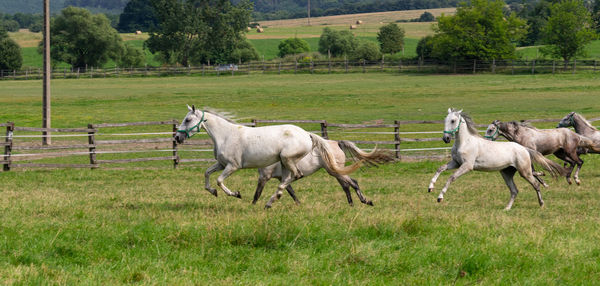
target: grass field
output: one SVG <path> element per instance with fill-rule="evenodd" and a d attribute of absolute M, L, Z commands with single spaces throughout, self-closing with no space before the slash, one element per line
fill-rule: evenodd
<path fill-rule="evenodd" d="M 522 179 L 515 180 L 521 191 L 510 213 L 502 210 L 510 195 L 498 173 L 471 173 L 456 180 L 440 205 L 434 199 L 449 173 L 442 174 L 435 193 L 426 193 L 427 183 L 441 162 L 406 162 L 362 170 L 352 175 L 375 206 L 356 205 L 349 208 L 338 184 L 323 171 L 293 184 L 302 203 L 297 207 L 286 194 L 269 212 L 261 208 L 275 188 L 275 183 L 268 184 L 258 205 L 249 204 L 256 182 L 256 170 L 240 171 L 225 181 L 231 189 L 242 192 L 242 200 L 223 196 L 222 191 L 217 199 L 202 189 L 204 165 L 195 165 L 173 170 L 166 165 L 158 169 L 134 169 L 135 164 L 122 169 L 13 171 L 0 174 L 0 280 L 7 284 L 254 284 L 261 285 L 284 284 L 447 284 L 528 284 L 532 285 L 593 284 L 600 269 L 599 222 L 600 198 L 600 160 L 589 154 L 581 173 L 582 186 L 568 186 L 564 180 L 550 181 L 551 187 L 542 190 L 546 205 L 540 209 L 533 191 Z M 599 74 L 515 76 L 424 76 L 377 74 L 332 75 L 270 75 L 261 76 L 54 80 L 53 85 L 53 127 L 79 127 L 91 122 L 123 122 L 182 118 L 189 103 L 233 112 L 241 121 L 249 118 L 280 119 L 324 119 L 334 122 L 358 123 L 399 119 L 443 119 L 449 106 L 466 109 L 479 124 L 497 119 L 558 118 L 573 110 L 592 118 L 600 115 Z M 22 126 L 40 126 L 41 81 L 0 81 L 0 122 L 11 120 Z"/>

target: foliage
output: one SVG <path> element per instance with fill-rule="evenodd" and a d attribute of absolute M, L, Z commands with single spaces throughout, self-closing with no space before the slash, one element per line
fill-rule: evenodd
<path fill-rule="evenodd" d="M 7 32 L 0 26 L 0 70 L 17 70 L 21 68 L 23 59 L 22 60 L 21 50 L 18 44 L 8 36 Z"/>
<path fill-rule="evenodd" d="M 124 44 L 123 51 L 120 56 L 118 60 L 117 64 L 122 67 L 139 67 L 144 65 L 145 60 L 145 56 L 141 50 L 132 46 L 128 44 Z"/>
<path fill-rule="evenodd" d="M 259 59 L 258 52 L 252 44 L 246 40 L 243 40 L 238 42 L 236 47 L 227 59 L 227 62 L 231 63 L 240 62 L 242 63 L 250 61 Z"/>
<path fill-rule="evenodd" d="M 55 61 L 60 61 L 68 63 L 73 67 L 82 67 L 101 66 L 110 59 L 117 61 L 121 58 L 125 50 L 121 38 L 115 29 L 111 27 L 108 19 L 102 14 L 93 15 L 84 8 L 68 7 L 61 11 L 61 14 L 53 19 L 51 23 L 51 58 Z"/>
<path fill-rule="evenodd" d="M 71 6 L 90 8 L 101 8 L 107 10 L 115 11 L 116 10 L 121 11 L 125 7 L 129 0 L 65 0 L 64 7 Z"/>
<path fill-rule="evenodd" d="M 401 51 L 404 45 L 404 37 L 405 33 L 404 29 L 399 27 L 396 23 L 391 23 L 380 27 L 377 37 L 381 48 L 381 52 L 385 53 L 389 53 L 393 54 Z"/>
<path fill-rule="evenodd" d="M 361 40 L 363 41 L 359 41 L 357 48 L 352 51 L 350 55 L 350 59 L 357 61 L 359 60 L 374 61 L 381 59 L 382 54 L 377 44 L 373 42 L 369 41 Z"/>
<path fill-rule="evenodd" d="M 561 58 L 566 62 L 575 57 L 585 55 L 585 45 L 590 42 L 596 37 L 595 32 L 592 28 L 592 20 L 589 12 L 585 7 L 581 0 L 565 0 L 551 5 L 551 12 L 546 25 L 543 30 L 545 43 L 549 44 L 541 50 L 543 54 L 550 55 L 554 57 Z"/>
<path fill-rule="evenodd" d="M 19 30 L 20 26 L 18 22 L 14 20 L 10 19 L 3 19 L 5 20 L 0 19 L 0 24 L 4 30 L 11 32 L 16 32 Z"/>
<path fill-rule="evenodd" d="M 527 31 L 525 35 L 519 42 L 519 46 L 527 46 L 539 44 L 542 42 L 542 30 L 546 25 L 548 16 L 550 15 L 550 10 L 551 0 L 539 0 L 541 1 L 527 3 L 523 9 L 519 12 L 519 16 L 526 20 L 527 26 Z"/>
<path fill-rule="evenodd" d="M 33 33 L 37 33 L 42 31 L 43 29 L 43 21 L 37 21 L 28 26 L 29 31 Z"/>
<path fill-rule="evenodd" d="M 422 13 L 418 19 L 419 22 L 431 22 L 435 21 L 435 18 L 432 13 L 425 11 L 426 12 Z"/>
<path fill-rule="evenodd" d="M 278 56 L 282 58 L 288 55 L 292 55 L 299 54 L 310 51 L 310 47 L 308 43 L 304 40 L 299 38 L 290 38 L 283 40 L 279 43 L 278 47 L 279 51 Z"/>
<path fill-rule="evenodd" d="M 349 55 L 351 52 L 355 50 L 358 45 L 358 41 L 353 34 L 349 31 L 345 30 L 341 31 L 337 31 L 327 27 L 322 30 L 323 31 L 319 39 L 319 46 L 318 51 L 322 54 L 327 56 L 330 52 L 332 57 L 337 57 L 345 55 Z"/>
<path fill-rule="evenodd" d="M 506 59 L 515 57 L 515 42 L 523 36 L 525 26 L 524 21 L 518 18 L 513 14 L 506 19 L 503 13 L 504 2 L 500 0 L 475 0 L 468 4 L 462 4 L 458 9 L 455 16 L 441 16 L 438 20 L 438 24 L 434 38 L 432 56 L 439 59 L 453 60 L 466 59 Z"/>
<path fill-rule="evenodd" d="M 434 45 L 433 36 L 429 35 L 424 37 L 420 39 L 417 45 L 416 51 L 418 58 L 425 59 L 433 58 L 432 57 L 433 47 Z"/>
<path fill-rule="evenodd" d="M 150 31 L 155 30 L 158 24 L 158 21 L 155 14 L 151 4 L 149 0 L 132 0 L 128 2 L 119 18 L 118 31 L 125 33 L 130 33 L 134 32 L 138 30 L 143 31 Z"/>
<path fill-rule="evenodd" d="M 600 34 L 600 0 L 595 0 L 592 8 L 591 15 L 592 19 L 594 23 L 593 25 L 594 25 L 596 29 L 596 33 Z"/>
<path fill-rule="evenodd" d="M 188 0 L 184 1 L 174 0 L 150 0 L 159 21 L 159 26 L 156 31 L 150 33 L 150 37 L 146 43 L 151 52 L 160 54 L 165 62 L 176 63 L 186 66 L 190 64 L 197 64 L 210 62 L 215 63 L 227 63 L 235 49 L 245 40 L 244 32 L 250 19 L 251 5 L 248 1 L 241 1 L 235 6 L 228 0 Z"/>

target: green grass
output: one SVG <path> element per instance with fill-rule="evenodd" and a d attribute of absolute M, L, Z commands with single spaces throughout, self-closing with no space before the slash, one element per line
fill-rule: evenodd
<path fill-rule="evenodd" d="M 258 205 L 250 203 L 256 183 L 256 170 L 235 172 L 225 183 L 233 190 L 241 190 L 242 200 L 226 197 L 222 191 L 217 198 L 203 190 L 203 172 L 207 165 L 192 165 L 173 171 L 166 162 L 161 168 L 134 169 L 142 164 L 124 165 L 119 169 L 13 171 L 0 174 L 0 277 L 4 284 L 259 284 L 351 284 L 355 285 L 402 284 L 528 284 L 532 285 L 593 284 L 600 269 L 600 247 L 597 243 L 600 205 L 600 159 L 589 154 L 581 173 L 582 186 L 568 186 L 564 180 L 550 181 L 551 187 L 542 190 L 546 206 L 540 209 L 534 191 L 520 178 L 515 181 L 521 191 L 510 213 L 502 210 L 510 195 L 499 174 L 472 172 L 454 182 L 441 205 L 434 201 L 449 173 L 441 175 L 434 193 L 425 192 L 430 178 L 442 162 L 405 162 L 361 170 L 353 175 L 375 207 L 361 205 L 354 195 L 355 207 L 349 207 L 337 182 L 322 171 L 293 184 L 302 203 L 297 207 L 286 194 L 267 212 L 262 207 L 277 185 L 269 182 Z M 464 108 L 477 123 L 534 118 L 558 118 L 574 110 L 592 118 L 600 115 L 599 74 L 511 75 L 401 75 L 379 74 L 289 75 L 54 80 L 52 84 L 53 122 L 54 127 L 79 127 L 100 122 L 156 121 L 183 117 L 188 103 L 234 112 L 239 119 L 325 119 L 331 122 L 350 123 L 417 119 L 442 120 L 448 107 Z M 41 81 L 0 81 L 0 122 L 11 120 L 22 126 L 41 126 Z M 441 133 L 441 125 L 426 126 Z"/>
<path fill-rule="evenodd" d="M 518 49 L 518 54 L 524 59 L 551 59 L 551 58 L 542 54 L 539 49 L 543 46 L 533 46 L 531 47 L 526 47 Z M 589 43 L 586 47 L 586 55 L 585 59 L 600 59 L 600 40 L 596 40 Z"/>

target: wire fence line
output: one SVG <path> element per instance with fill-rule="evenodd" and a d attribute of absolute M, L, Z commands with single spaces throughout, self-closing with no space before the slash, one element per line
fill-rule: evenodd
<path fill-rule="evenodd" d="M 0 123 L 0 128 L 7 129 L 0 142 L 0 147 L 4 147 L 4 154 L 0 154 L 0 162 L 5 172 L 14 168 L 97 168 L 107 165 L 140 162 L 171 161 L 173 167 L 177 168 L 182 163 L 205 162 L 214 162 L 212 141 L 205 132 L 201 132 L 196 136 L 182 144 L 176 144 L 173 135 L 177 132 L 178 122 L 174 120 L 169 121 L 90 124 L 85 128 L 38 128 L 17 126 L 12 122 Z M 440 137 L 442 121 L 397 120 L 392 123 L 374 124 L 343 124 L 331 123 L 324 120 L 253 120 L 242 125 L 252 127 L 285 123 L 300 124 L 307 129 L 316 125 L 320 127 L 314 132 L 325 138 L 335 140 L 348 140 L 361 145 L 362 149 L 369 151 L 376 147 L 393 152 L 398 160 L 424 160 L 448 157 L 451 147 L 442 145 Z M 30 133 L 47 132 L 51 137 L 64 138 L 55 140 L 55 145 L 43 146 L 36 139 L 45 136 Z M 561 119 L 533 119 L 526 122 L 557 122 Z M 113 129 L 134 128 L 138 132 L 118 131 Z M 155 157 L 151 154 L 167 153 L 168 156 Z M 142 127 L 153 129 L 146 132 L 138 131 Z M 115 139 L 123 136 L 132 137 L 137 139 Z M 479 123 L 478 128 L 488 127 Z M 593 118 L 589 121 L 598 121 L 600 118 Z M 404 127 L 412 131 L 401 131 Z"/>
<path fill-rule="evenodd" d="M 363 60 L 355 61 L 333 59 L 329 60 L 285 62 L 280 61 L 254 62 L 239 64 L 161 67 L 123 67 L 101 68 L 88 67 L 82 68 L 54 68 L 51 72 L 51 77 L 57 79 L 104 78 L 158 76 L 189 75 L 204 76 L 227 76 L 261 74 L 307 74 L 387 72 L 400 73 L 446 73 L 463 74 L 474 73 L 524 74 L 593 72 L 600 71 L 598 60 L 577 60 L 565 61 L 533 59 L 529 60 L 464 60 L 454 61 L 424 60 L 416 59 L 368 61 Z M 43 78 L 43 70 L 39 68 L 30 68 L 19 70 L 0 70 L 0 80 L 20 80 L 39 79 Z"/>

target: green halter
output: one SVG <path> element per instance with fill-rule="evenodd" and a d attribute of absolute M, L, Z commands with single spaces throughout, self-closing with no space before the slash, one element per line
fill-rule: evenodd
<path fill-rule="evenodd" d="M 460 125 L 462 122 L 462 117 L 459 117 L 459 122 L 456 128 L 450 131 L 445 131 L 445 130 L 442 132 L 448 134 L 453 135 L 457 132 L 459 131 Z"/>
<path fill-rule="evenodd" d="M 204 119 L 205 112 L 203 110 L 202 112 L 202 116 L 199 122 L 195 125 L 190 128 L 183 130 L 177 130 L 177 132 L 181 132 L 186 134 L 186 138 L 189 138 L 196 134 L 196 133 L 195 133 L 190 136 L 190 134 L 189 132 L 194 130 L 195 128 L 197 129 L 196 132 L 200 132 L 200 125 L 208 120 Z"/>
<path fill-rule="evenodd" d="M 493 138 L 498 134 L 499 129 L 497 125 L 495 123 L 494 125 L 496 128 L 495 132 L 491 136 L 485 135 L 484 136 L 485 138 L 490 139 L 492 140 L 490 141 L 494 141 L 497 139 Z"/>
<path fill-rule="evenodd" d="M 559 127 L 567 127 L 576 125 L 574 123 L 574 114 L 575 113 L 571 114 L 569 121 L 570 125 L 565 125 L 560 123 L 563 121 L 559 122 L 558 128 Z"/>

